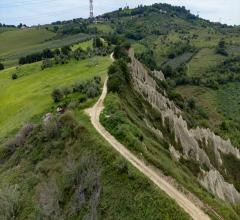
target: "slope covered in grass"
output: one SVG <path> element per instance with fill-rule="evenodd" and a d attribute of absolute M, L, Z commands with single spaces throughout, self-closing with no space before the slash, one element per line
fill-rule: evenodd
<path fill-rule="evenodd" d="M 0 74 L 0 101 L 1 105 L 0 112 L 0 124 L 2 129 L 0 131 L 0 140 L 10 132 L 17 128 L 23 123 L 27 121 L 35 115 L 43 112 L 52 101 L 50 95 L 53 89 L 57 87 L 63 87 L 67 85 L 70 85 L 80 80 L 88 79 L 96 75 L 101 76 L 107 73 L 107 69 L 111 62 L 109 57 L 96 57 L 91 59 L 85 60 L 78 62 L 73 60 L 69 63 L 65 65 L 57 65 L 49 69 L 41 70 L 41 63 L 37 63 L 23 66 L 18 68 L 19 69 L 13 68 L 7 69 Z M 12 80 L 11 75 L 16 72 L 20 76 L 17 80 Z"/>
<path fill-rule="evenodd" d="M 56 114 L 55 110 L 57 105 L 65 103 L 65 97 L 60 103 L 54 104 L 49 103 L 45 106 L 52 115 L 48 120 L 42 121 L 41 113 L 33 125 L 29 123 L 18 132 L 18 136 L 11 136 L 11 142 L 3 143 L 0 152 L 1 165 L 0 170 L 0 201 L 6 202 L 1 204 L 0 219 L 14 219 L 18 220 L 33 219 L 67 219 L 71 220 L 94 219 L 111 219 L 128 220 L 159 219 L 186 220 L 190 217 L 180 209 L 177 204 L 157 188 L 153 184 L 122 158 L 103 139 L 95 130 L 83 110 L 94 103 L 95 99 L 89 99 L 84 103 L 74 102 L 75 99 L 81 98 L 81 93 L 75 93 L 73 101 L 71 95 L 66 98 L 68 102 L 67 111 L 63 115 Z M 28 92 L 25 96 L 32 96 Z M 19 134 L 23 139 L 19 141 Z"/>
<path fill-rule="evenodd" d="M 55 33 L 51 31 L 45 30 L 47 29 L 40 27 L 42 28 L 19 29 L 15 29 L 10 31 L 0 32 L 0 57 L 4 62 L 5 66 L 12 66 L 17 64 L 20 57 L 28 55 L 34 53 L 39 52 L 46 48 L 58 48 L 67 45 L 73 44 L 86 39 L 90 36 L 89 35 L 80 33 L 73 35 L 59 36 Z"/>

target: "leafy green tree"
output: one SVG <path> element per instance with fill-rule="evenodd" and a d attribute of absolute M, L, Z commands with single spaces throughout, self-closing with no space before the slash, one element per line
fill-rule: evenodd
<path fill-rule="evenodd" d="M 52 97 L 54 101 L 54 102 L 58 102 L 61 101 L 62 97 L 63 99 L 63 94 L 61 90 L 59 89 L 54 89 L 52 93 Z"/>
<path fill-rule="evenodd" d="M 189 108 L 191 109 L 195 109 L 196 108 L 196 104 L 195 100 L 191 98 L 191 99 L 188 100 L 188 104 L 187 102 Z"/>
<path fill-rule="evenodd" d="M 43 70 L 47 68 L 49 68 L 53 66 L 53 63 L 51 59 L 44 59 L 42 62 L 41 69 Z"/>
<path fill-rule="evenodd" d="M 100 37 L 97 37 L 93 39 L 93 47 L 95 48 L 99 48 L 103 47 L 103 43 Z"/>
<path fill-rule="evenodd" d="M 15 80 L 18 78 L 18 75 L 15 73 L 12 74 L 12 79 Z"/>
<path fill-rule="evenodd" d="M 61 49 L 61 51 L 64 55 L 68 56 L 70 54 L 71 50 L 70 46 L 63 46 Z"/>
<path fill-rule="evenodd" d="M 4 66 L 1 62 L 0 64 L 0 71 L 3 70 L 4 70 Z"/>

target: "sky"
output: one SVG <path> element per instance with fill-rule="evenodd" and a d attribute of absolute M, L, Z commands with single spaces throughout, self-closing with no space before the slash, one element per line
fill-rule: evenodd
<path fill-rule="evenodd" d="M 29 25 L 33 25 L 50 23 L 59 20 L 67 20 L 80 17 L 87 18 L 89 15 L 89 0 L 0 0 L 0 23 L 13 24 L 18 25 L 20 22 Z M 97 15 L 112 11 L 125 6 L 134 7 L 140 4 L 147 5 L 155 3 L 167 3 L 175 5 L 184 6 L 195 14 L 199 14 L 203 18 L 208 19 L 212 21 L 219 22 L 231 25 L 240 25 L 240 0 L 168 0 L 128 0 L 130 1 L 122 0 L 94 0 L 94 14 Z"/>

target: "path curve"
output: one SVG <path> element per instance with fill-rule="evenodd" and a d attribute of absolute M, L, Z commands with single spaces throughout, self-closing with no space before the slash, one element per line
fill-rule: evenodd
<path fill-rule="evenodd" d="M 210 217 L 206 214 L 190 200 L 181 192 L 160 176 L 158 174 L 155 170 L 146 165 L 143 161 L 138 158 L 124 146 L 119 142 L 101 125 L 100 120 L 100 115 L 103 110 L 104 106 L 104 100 L 107 94 L 107 84 L 108 76 L 105 81 L 101 96 L 95 105 L 91 108 L 86 110 L 87 114 L 90 116 L 92 124 L 101 136 L 118 152 L 135 167 L 142 173 L 147 177 L 157 186 L 163 191 L 170 197 L 176 201 L 178 205 L 184 209 L 194 220 L 210 220 Z M 111 56 L 112 60 L 113 58 L 112 54 Z"/>

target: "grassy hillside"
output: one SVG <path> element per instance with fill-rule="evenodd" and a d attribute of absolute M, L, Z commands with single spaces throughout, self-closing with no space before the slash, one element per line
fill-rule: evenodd
<path fill-rule="evenodd" d="M 12 210 L 8 204 L 1 206 L 0 217 L 8 216 L 12 218 L 21 220 L 26 219 L 35 219 L 39 218 L 48 219 L 69 219 L 73 220 L 88 219 L 92 217 L 100 219 L 139 219 L 168 219 L 185 220 L 189 218 L 175 203 L 164 194 L 156 188 L 144 177 L 115 152 L 99 135 L 93 128 L 88 118 L 82 111 L 83 106 L 79 105 L 70 111 L 61 116 L 56 116 L 47 126 L 38 121 L 38 126 L 29 134 L 27 139 L 23 145 L 15 150 L 11 155 L 3 158 L 1 153 L 1 160 L 5 162 L 1 165 L 0 174 L 1 179 L 0 190 L 1 199 L 15 205 Z M 54 127 L 56 122 L 61 122 L 61 126 Z"/>
<path fill-rule="evenodd" d="M 109 57 L 93 57 L 94 61 L 90 59 L 79 61 L 72 60 L 67 64 L 54 66 L 45 70 L 40 70 L 40 63 L 21 66 L 21 69 L 10 68 L 1 73 L 0 97 L 1 109 L 1 128 L 0 138 L 7 134 L 8 141 L 1 140 L 0 149 L 0 160 L 1 164 L 0 173 L 0 219 L 16 219 L 20 220 L 31 219 L 67 219 L 71 220 L 90 219 L 133 219 L 167 219 L 186 220 L 191 218 L 177 206 L 178 205 L 151 183 L 112 149 L 99 135 L 92 126 L 83 110 L 95 103 L 96 99 L 83 99 L 81 92 L 75 92 L 67 95 L 57 103 L 53 103 L 50 94 L 54 88 L 65 88 L 81 80 L 79 86 L 84 85 L 84 81 L 90 79 L 94 76 L 104 76 L 111 61 Z M 57 115 L 56 108 L 60 105 L 66 105 L 66 113 Z M 17 70 L 19 78 L 12 81 L 11 74 Z M 44 122 L 42 116 L 48 112 L 52 116 Z M 14 129 L 18 131 L 16 135 L 8 133 Z M 23 125 L 20 131 L 18 128 Z"/>
<path fill-rule="evenodd" d="M 15 29 L 10 31 L 6 31 L 0 34 L 0 39 L 1 43 L 0 48 L 0 58 L 6 66 L 13 66 L 17 64 L 20 57 L 28 55 L 32 53 L 39 52 L 46 48 L 59 48 L 66 45 L 69 45 L 83 41 L 89 37 L 89 35 L 81 33 L 80 34 L 61 36 L 51 31 L 49 31 L 44 28 L 31 28 L 29 29 Z"/>
<path fill-rule="evenodd" d="M 164 175 L 172 177 L 181 185 L 186 189 L 193 193 L 205 203 L 210 206 L 214 211 L 208 208 L 208 212 L 211 217 L 218 219 L 214 212 L 216 212 L 225 219 L 232 219 L 237 220 L 239 215 L 239 207 L 236 203 L 236 206 L 215 197 L 199 184 L 198 175 L 199 170 L 198 163 L 192 159 L 188 160 L 181 159 L 179 160 L 174 159 L 169 149 L 173 144 L 180 153 L 183 149 L 179 140 L 176 141 L 174 131 L 171 130 L 170 122 L 166 121 L 164 126 L 161 112 L 152 107 L 143 97 L 133 89 L 133 85 L 130 76 L 131 72 L 127 68 L 121 61 L 116 61 L 109 70 L 109 77 L 108 86 L 109 92 L 105 102 L 105 108 L 101 116 L 101 122 L 107 130 L 131 151 L 140 158 L 144 158 L 147 162 L 164 173 Z M 230 157 L 225 160 L 226 166 L 231 167 L 227 172 L 224 177 L 239 188 L 238 179 L 238 173 L 236 170 L 239 165 L 239 160 Z M 157 90 L 168 92 L 166 82 L 161 82 L 157 80 Z M 191 97 L 206 91 L 203 89 L 199 91 L 192 88 L 192 92 L 187 94 Z M 204 101 L 209 107 L 212 103 L 210 101 L 211 97 L 209 93 L 209 96 L 202 95 Z M 198 117 L 195 111 L 193 117 L 189 111 L 188 114 L 182 116 L 185 118 Z"/>
<path fill-rule="evenodd" d="M 35 115 L 44 112 L 52 101 L 50 95 L 53 89 L 57 87 L 63 87 L 74 83 L 80 80 L 88 79 L 96 75 L 103 76 L 106 72 L 109 65 L 111 62 L 109 57 L 97 57 L 92 59 L 78 62 L 73 60 L 69 63 L 65 65 L 58 65 L 46 70 L 41 70 L 41 63 L 38 63 L 22 66 L 18 68 L 13 68 L 7 69 L 0 74 L 0 101 L 1 105 L 0 114 L 0 123 L 2 128 L 0 132 L 0 140 L 10 132 L 29 120 Z M 12 80 L 11 75 L 16 72 L 20 77 L 16 80 Z"/>

